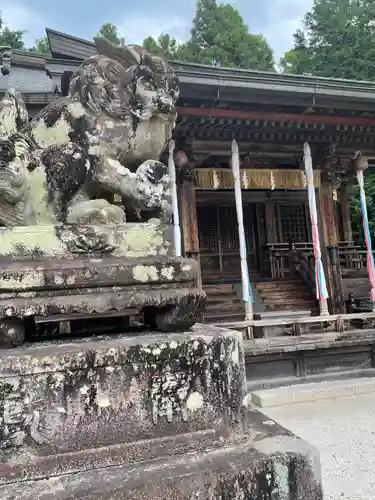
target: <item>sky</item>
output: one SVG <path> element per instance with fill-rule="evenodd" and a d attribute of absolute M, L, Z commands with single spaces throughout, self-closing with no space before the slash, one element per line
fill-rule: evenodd
<path fill-rule="evenodd" d="M 12 29 L 26 30 L 25 40 L 28 45 L 34 45 L 35 39 L 44 36 L 46 27 L 86 39 L 92 39 L 102 24 L 108 21 L 118 26 L 120 35 L 129 43 L 138 43 L 148 36 L 156 36 L 165 31 L 181 41 L 188 39 L 195 8 L 195 0 L 65 0 L 54 3 L 49 0 L 0 0 L 0 10 L 5 23 Z M 275 52 L 276 58 L 280 57 L 291 48 L 293 40 L 292 35 L 301 24 L 302 17 L 311 7 L 313 0 L 226 0 L 240 11 L 251 33 L 260 33 L 264 35 Z"/>

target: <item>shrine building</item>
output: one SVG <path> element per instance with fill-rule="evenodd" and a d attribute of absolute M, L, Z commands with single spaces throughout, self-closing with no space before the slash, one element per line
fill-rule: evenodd
<path fill-rule="evenodd" d="M 178 192 L 183 254 L 200 260 L 202 285 L 207 292 L 208 304 L 203 320 L 214 325 L 243 321 L 245 313 L 241 295 L 240 251 L 231 161 L 231 143 L 234 138 L 239 147 L 247 262 L 253 298 L 253 312 L 261 317 L 267 312 L 318 315 L 322 312 L 315 294 L 314 258 L 306 176 L 303 163 L 303 143 L 310 144 L 313 164 L 321 253 L 328 294 L 328 311 L 331 315 L 346 313 L 348 294 L 354 293 L 356 299 L 369 297 L 370 290 L 365 249 L 356 243 L 351 227 L 349 208 L 349 195 L 354 180 L 349 174 L 355 153 L 359 150 L 370 166 L 375 157 L 375 83 L 291 75 L 215 67 L 179 62 L 171 62 L 181 84 L 177 123 L 174 133 L 177 152 L 187 154 L 188 167 L 177 171 Z M 0 77 L 0 92 L 11 86 L 22 92 L 31 116 L 66 92 L 69 76 L 84 59 L 96 53 L 95 43 L 47 29 L 52 57 L 14 50 L 10 53 L 10 74 Z"/>

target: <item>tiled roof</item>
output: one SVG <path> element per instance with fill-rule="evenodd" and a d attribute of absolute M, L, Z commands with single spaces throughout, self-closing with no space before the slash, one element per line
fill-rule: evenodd
<path fill-rule="evenodd" d="M 83 60 L 97 53 L 95 43 L 88 41 L 46 28 L 46 33 L 48 38 L 52 56 L 57 58 L 61 57 L 78 60 Z"/>
<path fill-rule="evenodd" d="M 53 91 L 52 82 L 46 73 L 45 68 L 41 69 L 27 68 L 12 66 L 9 75 L 3 76 L 5 75 L 0 74 L 0 92 L 10 88 L 14 88 L 22 93 L 22 92 L 29 93 L 48 93 Z"/>

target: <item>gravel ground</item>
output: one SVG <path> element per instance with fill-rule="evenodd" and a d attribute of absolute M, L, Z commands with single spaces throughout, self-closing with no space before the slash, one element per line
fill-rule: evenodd
<path fill-rule="evenodd" d="M 375 500 L 375 394 L 370 394 L 337 399 L 297 404 L 286 406 L 260 409 L 265 414 L 318 448 L 320 452 L 325 500 Z"/>

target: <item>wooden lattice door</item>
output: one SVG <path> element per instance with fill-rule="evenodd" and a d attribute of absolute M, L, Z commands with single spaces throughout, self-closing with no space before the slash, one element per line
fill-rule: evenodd
<path fill-rule="evenodd" d="M 212 277 L 225 278 L 236 280 L 240 279 L 240 256 L 237 218 L 235 206 L 201 206 L 197 208 L 197 213 L 200 249 L 200 258 L 203 278 L 211 276 Z M 255 209 L 254 205 L 244 205 L 244 224 L 246 239 L 246 246 L 248 258 L 248 265 L 250 270 L 254 269 L 257 265 L 255 235 Z"/>
<path fill-rule="evenodd" d="M 281 243 L 288 243 L 291 241 L 300 243 L 301 242 L 307 242 L 311 240 L 310 233 L 311 235 L 310 228 L 308 224 L 308 208 L 305 203 L 291 205 L 287 204 L 279 204 L 278 207 L 279 229 L 279 237 Z"/>

